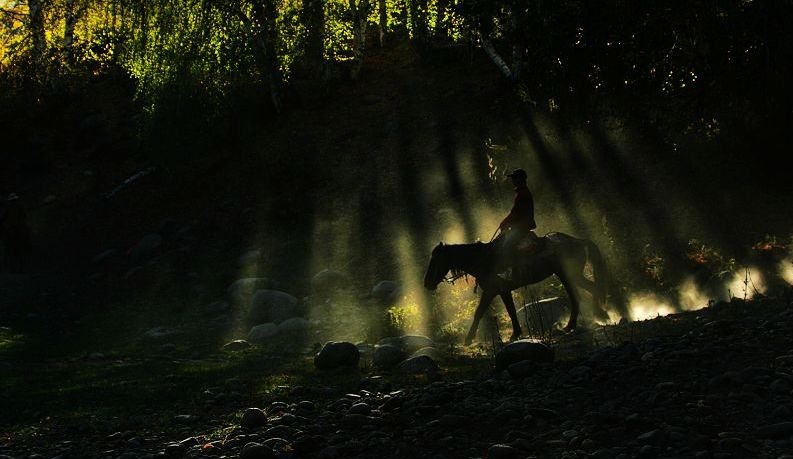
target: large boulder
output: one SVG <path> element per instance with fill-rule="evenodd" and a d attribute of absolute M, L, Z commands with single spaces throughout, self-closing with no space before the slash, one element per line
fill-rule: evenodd
<path fill-rule="evenodd" d="M 315 368 L 323 370 L 328 370 L 343 367 L 357 367 L 360 359 L 360 354 L 358 349 L 353 343 L 347 342 L 328 342 L 323 347 L 315 356 L 314 360 Z"/>
<path fill-rule="evenodd" d="M 559 322 L 569 315 L 568 300 L 558 297 L 552 297 L 529 303 L 517 311 L 518 317 L 521 324 L 529 331 L 535 333 L 547 332 L 553 329 L 555 324 Z"/>
<path fill-rule="evenodd" d="M 288 319 L 299 316 L 301 312 L 298 299 L 290 294 L 276 290 L 258 290 L 253 297 L 247 315 L 248 323 L 253 324 L 268 322 L 272 322 L 278 324 Z"/>
<path fill-rule="evenodd" d="M 374 347 L 373 356 L 373 363 L 376 367 L 383 368 L 388 368 L 396 366 L 405 359 L 406 354 L 401 347 L 390 344 L 379 344 Z"/>
<path fill-rule="evenodd" d="M 548 346 L 544 344 L 529 340 L 519 340 L 505 346 L 496 356 L 496 370 L 505 370 L 512 364 L 523 361 L 530 361 L 536 363 L 552 363 L 554 360 L 554 351 Z"/>

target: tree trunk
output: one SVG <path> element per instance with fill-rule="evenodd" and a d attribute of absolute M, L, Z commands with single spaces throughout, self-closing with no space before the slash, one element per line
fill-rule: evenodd
<path fill-rule="evenodd" d="M 384 37 L 387 29 L 388 23 L 388 14 L 385 0 L 378 0 L 379 24 L 379 41 L 381 48 L 384 43 Z"/>
<path fill-rule="evenodd" d="M 427 17 L 427 0 L 407 0 L 409 3 L 409 11 L 414 42 L 421 55 L 429 48 L 429 39 Z"/>
<path fill-rule="evenodd" d="M 255 41 L 259 49 L 256 59 L 263 77 L 267 79 L 273 104 L 277 113 L 281 113 L 281 95 L 282 77 L 277 52 L 277 41 L 278 35 L 277 22 L 277 9 L 276 0 L 255 0 L 253 4 L 253 12 L 258 28 L 253 32 L 256 37 Z"/>
<path fill-rule="evenodd" d="M 29 13 L 28 11 L 29 29 L 31 35 L 33 50 L 33 58 L 36 65 L 42 63 L 46 49 L 46 40 L 44 18 L 44 9 L 46 5 L 46 0 L 28 0 Z"/>
<path fill-rule="evenodd" d="M 366 40 L 366 30 L 370 8 L 369 0 L 359 0 L 356 5 L 356 0 L 349 0 L 350 8 L 352 12 L 353 18 L 354 46 L 353 52 L 354 56 L 353 68 L 351 70 L 350 76 L 353 80 L 358 78 L 361 68 L 365 50 Z"/>
<path fill-rule="evenodd" d="M 510 33 L 513 42 L 512 47 L 512 79 L 516 81 L 521 77 L 521 72 L 523 65 L 523 61 L 524 49 L 523 40 L 520 39 L 520 32 L 521 20 L 519 8 L 513 7 L 510 22 Z"/>
<path fill-rule="evenodd" d="M 439 40 L 444 41 L 448 39 L 450 30 L 449 24 L 450 18 L 449 12 L 451 0 L 437 0 L 437 15 L 435 31 L 435 35 Z"/>
<path fill-rule="evenodd" d="M 306 30 L 305 57 L 305 61 L 308 68 L 313 77 L 321 75 L 324 61 L 324 36 L 325 18 L 324 14 L 325 0 L 303 0 L 303 23 Z"/>
<path fill-rule="evenodd" d="M 87 9 L 88 5 L 86 1 L 74 0 L 66 0 L 65 5 L 65 18 L 63 44 L 63 56 L 66 63 L 69 67 L 73 66 L 75 60 L 74 51 L 74 34 L 76 25 L 79 20 Z"/>
<path fill-rule="evenodd" d="M 505 77 L 510 80 L 513 80 L 513 75 L 510 67 L 498 53 L 489 39 L 482 35 L 481 38 L 482 47 L 485 52 L 488 56 L 496 65 Z"/>

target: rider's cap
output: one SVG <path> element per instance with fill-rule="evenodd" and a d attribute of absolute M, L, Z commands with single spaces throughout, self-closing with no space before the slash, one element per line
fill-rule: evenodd
<path fill-rule="evenodd" d="M 507 174 L 507 177 L 513 178 L 513 177 L 521 179 L 527 179 L 527 174 L 525 170 L 521 169 L 516 169 L 511 172 L 511 173 Z"/>

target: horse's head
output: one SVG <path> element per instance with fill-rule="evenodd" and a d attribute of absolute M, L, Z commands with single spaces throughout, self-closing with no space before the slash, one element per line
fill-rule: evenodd
<path fill-rule="evenodd" d="M 441 242 L 433 249 L 429 265 L 424 278 L 424 285 L 427 290 L 435 290 L 449 270 L 448 262 L 445 255 L 444 244 Z"/>

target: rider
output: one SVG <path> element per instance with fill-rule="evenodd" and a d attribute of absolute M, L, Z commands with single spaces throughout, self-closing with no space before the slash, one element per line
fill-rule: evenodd
<path fill-rule="evenodd" d="M 515 196 L 511 211 L 502 221 L 499 226 L 502 252 L 509 267 L 514 268 L 518 266 L 521 260 L 521 253 L 530 251 L 531 243 L 537 237 L 532 230 L 536 228 L 536 223 L 534 217 L 534 205 L 533 196 L 527 186 L 527 172 L 522 169 L 516 169 L 507 175 L 515 188 Z M 508 271 L 504 277 L 513 277 L 513 273 Z"/>

